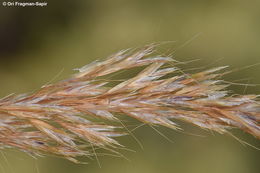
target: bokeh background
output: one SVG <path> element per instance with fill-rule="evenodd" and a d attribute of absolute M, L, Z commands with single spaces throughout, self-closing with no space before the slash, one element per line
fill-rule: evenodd
<path fill-rule="evenodd" d="M 255 84 L 259 84 L 260 64 L 260 0 L 252 0 L 152 0 L 84 0 L 78 1 L 64 0 L 60 1 L 56 0 L 48 1 L 48 6 L 43 8 L 31 7 L 3 7 L 1 0 L 0 15 L 0 96 L 3 97 L 11 93 L 19 93 L 28 92 L 36 89 L 48 82 L 55 76 L 59 74 L 55 80 L 63 79 L 74 72 L 70 69 L 82 66 L 98 58 L 103 58 L 119 50 L 131 47 L 140 47 L 149 43 L 171 41 L 159 47 L 161 52 L 174 50 L 174 58 L 180 61 L 200 60 L 189 64 L 184 68 L 205 67 L 213 67 L 223 65 L 229 65 L 231 69 L 238 69 L 237 71 L 224 77 L 227 81 Z M 102 168 L 99 168 L 97 160 L 89 160 L 89 165 L 77 165 L 63 159 L 51 157 L 47 157 L 35 159 L 23 153 L 13 150 L 2 150 L 0 156 L 0 171 L 4 173 L 31 173 L 35 172 L 46 173 L 78 173 L 89 172 L 94 173 L 98 172 L 113 173 L 170 173 L 174 172 L 201 173 L 255 173 L 260 172 L 260 151 L 251 147 L 242 145 L 232 137 L 203 131 L 190 125 L 183 125 L 187 133 L 203 135 L 204 137 L 186 134 L 163 128 L 158 129 L 171 139 L 173 144 L 149 127 L 142 127 L 135 131 L 135 136 L 143 143 L 144 149 L 139 146 L 131 136 L 120 138 L 121 143 L 137 152 L 122 151 L 128 160 L 106 156 L 98 158 Z M 230 89 L 240 94 L 247 93 L 260 94 L 260 86 L 250 87 L 232 85 Z M 234 134 L 256 147 L 260 147 L 259 141 L 250 135 L 235 130 Z"/>

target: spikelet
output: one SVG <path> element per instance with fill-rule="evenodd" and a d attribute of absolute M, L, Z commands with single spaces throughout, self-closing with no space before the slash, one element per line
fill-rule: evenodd
<path fill-rule="evenodd" d="M 256 95 L 239 95 L 233 96 L 229 95 L 223 82 L 219 79 L 223 74 L 218 72 L 226 67 L 220 67 L 194 74 L 175 73 L 181 70 L 175 66 L 176 62 L 171 57 L 153 56 L 154 46 L 149 46 L 137 51 L 121 51 L 102 61 L 97 61 L 78 69 L 78 72 L 68 79 L 57 83 L 44 86 L 33 94 L 13 95 L 0 99 L 0 143 L 3 148 L 8 147 L 15 148 L 35 155 L 50 154 L 59 156 L 77 162 L 76 158 L 80 156 L 93 156 L 92 148 L 102 148 L 111 151 L 121 146 L 114 138 L 125 134 L 122 124 L 117 122 L 125 116 L 129 116 L 149 125 L 160 125 L 175 129 L 181 129 L 174 121 L 176 118 L 191 123 L 200 127 L 222 133 L 227 133 L 230 128 L 238 128 L 260 139 L 260 105 Z M 141 72 L 131 78 L 113 85 L 105 80 L 108 75 L 141 66 L 145 66 Z"/>

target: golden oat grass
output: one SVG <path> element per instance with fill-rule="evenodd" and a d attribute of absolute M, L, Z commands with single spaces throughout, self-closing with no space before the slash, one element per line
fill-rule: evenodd
<path fill-rule="evenodd" d="M 124 115 L 131 117 L 151 126 L 158 125 L 164 126 L 174 129 L 181 129 L 173 120 L 178 119 L 222 134 L 227 133 L 230 128 L 237 128 L 249 133 L 260 139 L 260 105 L 256 95 L 230 95 L 226 90 L 227 85 L 219 78 L 224 74 L 219 72 L 226 67 L 219 67 L 193 74 L 177 73 L 182 70 L 175 66 L 178 62 L 167 56 L 154 56 L 154 46 L 148 46 L 137 51 L 129 50 L 119 52 L 102 61 L 97 61 L 78 69 L 78 73 L 74 74 L 71 78 L 53 84 L 45 85 L 36 92 L 31 94 L 13 95 L 0 99 L 0 143 L 2 148 L 15 148 L 34 155 L 50 154 L 60 156 L 75 162 L 78 156 L 94 156 L 96 148 L 102 148 L 118 154 L 115 149 L 122 146 L 114 138 L 128 133 L 121 121 Z M 142 71 L 135 76 L 121 82 L 113 82 L 106 80 L 109 75 L 130 69 L 143 66 Z"/>

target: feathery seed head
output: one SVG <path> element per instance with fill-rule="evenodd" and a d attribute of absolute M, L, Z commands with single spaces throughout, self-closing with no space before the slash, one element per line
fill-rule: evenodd
<path fill-rule="evenodd" d="M 102 148 L 114 152 L 114 148 L 121 146 L 114 138 L 125 134 L 122 130 L 122 124 L 115 126 L 113 122 L 118 122 L 120 118 L 117 114 L 121 114 L 132 117 L 144 123 L 151 125 L 160 125 L 175 129 L 181 128 L 173 120 L 178 119 L 191 123 L 200 127 L 222 133 L 227 133 L 229 128 L 236 127 L 253 135 L 260 139 L 260 107 L 256 95 L 244 95 L 230 96 L 226 90 L 227 85 L 223 84 L 219 79 L 222 75 L 219 71 L 227 67 L 219 67 L 194 74 L 179 74 L 169 77 L 167 76 L 181 70 L 173 66 L 175 62 L 172 58 L 161 56 L 152 56 L 154 46 L 148 46 L 135 52 L 127 50 L 119 52 L 102 61 L 97 61 L 78 69 L 78 73 L 66 80 L 57 83 L 44 86 L 33 94 L 13 95 L 0 99 L 0 143 L 2 147 L 9 147 L 16 148 L 31 154 L 51 154 L 60 156 L 75 162 L 77 156 L 92 156 L 94 148 Z M 141 66 L 146 66 L 140 73 L 133 77 L 111 87 L 109 81 L 105 82 L 106 75 Z M 166 63 L 172 67 L 165 67 Z"/>

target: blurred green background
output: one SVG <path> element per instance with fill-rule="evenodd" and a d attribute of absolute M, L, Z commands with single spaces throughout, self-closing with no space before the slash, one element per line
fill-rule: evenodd
<path fill-rule="evenodd" d="M 89 0 L 73 1 L 69 0 L 57 1 L 48 1 L 48 6 L 40 8 L 32 7 L 3 7 L 1 0 L 0 11 L 0 77 L 1 81 L 0 96 L 3 97 L 11 93 L 17 93 L 28 92 L 36 89 L 48 82 L 56 75 L 60 73 L 58 79 L 63 79 L 72 73 L 71 69 L 82 66 L 98 58 L 103 58 L 119 50 L 131 47 L 139 47 L 149 43 L 167 41 L 176 41 L 160 47 L 160 52 L 169 51 L 174 51 L 174 58 L 180 61 L 187 61 L 197 59 L 201 60 L 192 63 L 185 67 L 187 69 L 197 67 L 211 67 L 230 64 L 230 68 L 240 70 L 226 76 L 225 80 L 246 83 L 260 83 L 260 66 L 256 65 L 249 68 L 244 67 L 260 63 L 260 0 L 189 0 Z M 46 173 L 78 173 L 89 172 L 94 173 L 98 172 L 113 173 L 156 173 L 160 172 L 167 173 L 177 172 L 198 173 L 260 173 L 260 151 L 250 147 L 244 146 L 232 137 L 203 131 L 190 125 L 184 125 L 184 129 L 188 133 L 203 135 L 207 137 L 199 137 L 192 135 L 184 134 L 163 128 L 158 128 L 161 132 L 169 137 L 174 143 L 170 142 L 149 127 L 142 127 L 135 131 L 135 136 L 143 143 L 144 149 L 139 146 L 131 136 L 123 137 L 119 139 L 121 143 L 136 152 L 121 151 L 129 160 L 107 156 L 98 158 L 102 167 L 100 169 L 96 160 L 89 160 L 89 165 L 77 165 L 60 158 L 48 157 L 34 159 L 23 153 L 13 150 L 4 150 L 0 156 L 0 171 L 4 173 L 31 173 L 35 172 Z M 260 94 L 260 87 L 231 86 L 230 89 L 240 94 L 247 93 Z M 256 147 L 260 147 L 259 141 L 250 135 L 235 130 L 234 134 Z"/>

